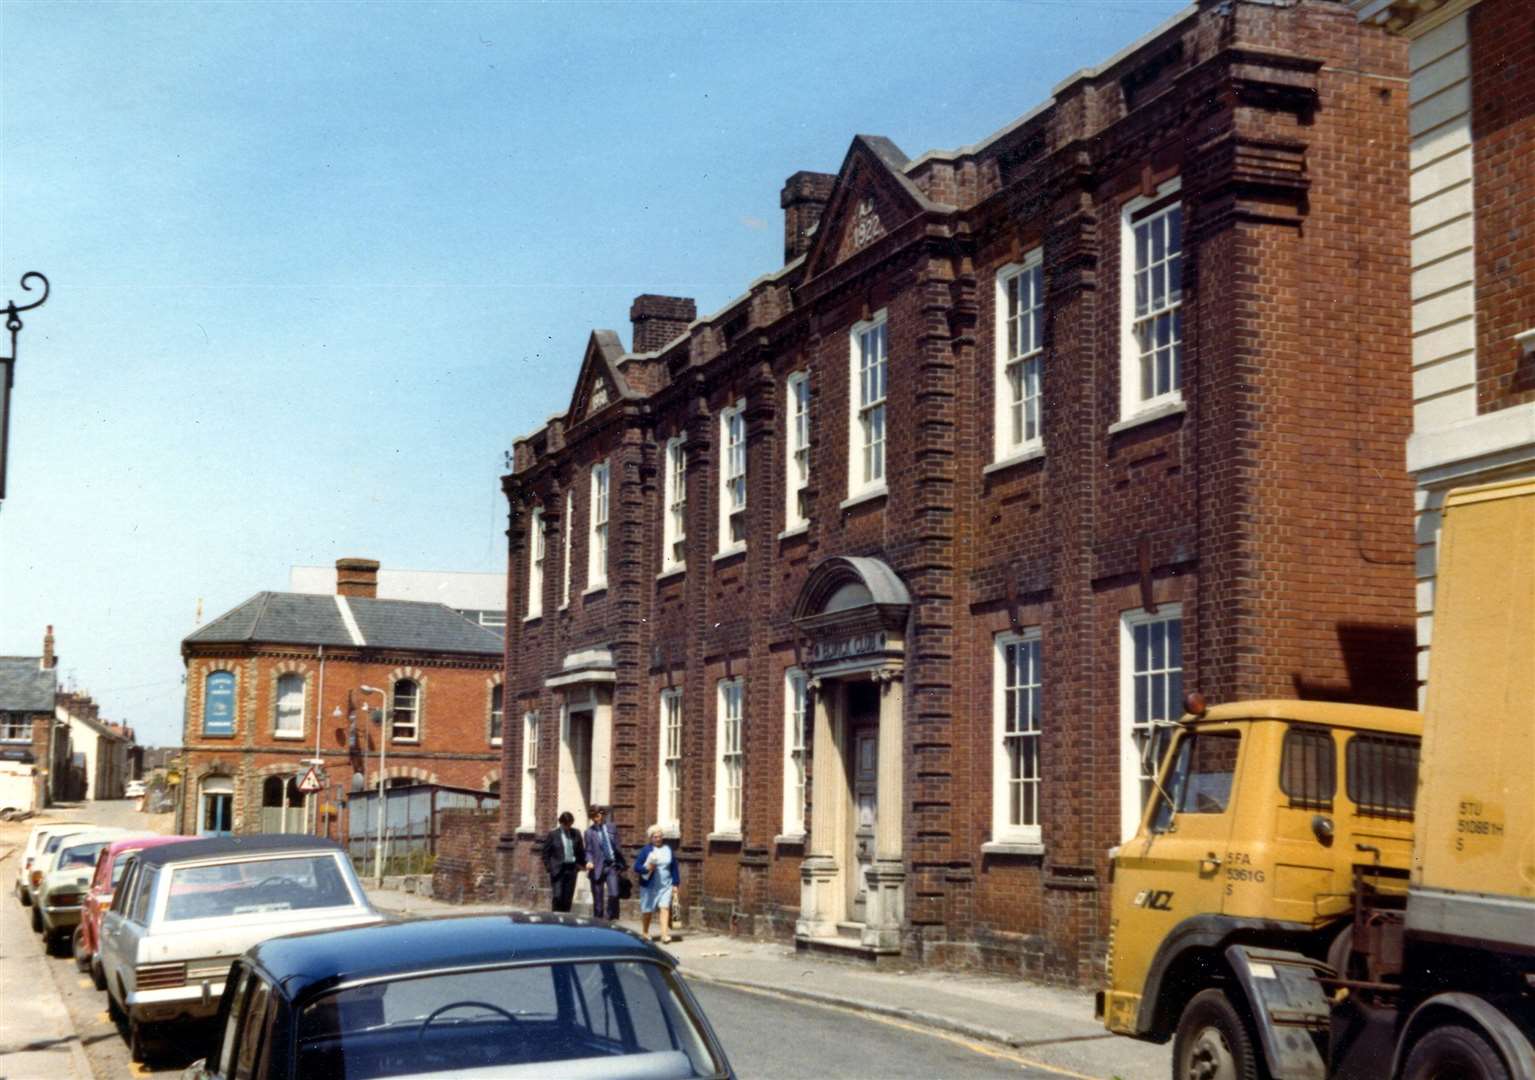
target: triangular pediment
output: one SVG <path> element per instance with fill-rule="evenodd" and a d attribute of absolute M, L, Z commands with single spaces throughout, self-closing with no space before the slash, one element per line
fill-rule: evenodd
<path fill-rule="evenodd" d="M 808 278 L 830 269 L 868 247 L 933 205 L 903 172 L 908 159 L 893 142 L 883 137 L 856 135 L 837 175 L 830 199 L 820 219 L 807 257 L 806 274 Z"/>
<path fill-rule="evenodd" d="M 591 334 L 576 383 L 568 415 L 568 424 L 572 426 L 601 411 L 617 400 L 634 396 L 618 366 L 618 361 L 625 353 L 618 336 L 613 331 L 597 330 Z"/>

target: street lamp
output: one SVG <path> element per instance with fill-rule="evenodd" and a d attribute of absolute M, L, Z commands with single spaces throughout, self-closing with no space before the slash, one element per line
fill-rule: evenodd
<path fill-rule="evenodd" d="M 22 291 L 31 292 L 34 286 L 29 283 L 35 280 L 41 283 L 42 295 L 31 303 L 18 305 L 15 301 L 9 301 L 5 308 L 5 327 L 10 337 L 9 353 L 0 357 L 0 418 L 0 503 L 4 500 L 9 431 L 9 404 L 17 355 L 17 337 L 24 324 L 18 314 L 38 307 L 46 301 L 49 293 L 49 283 L 43 274 L 29 271 L 19 280 Z"/>
<path fill-rule="evenodd" d="M 382 887 L 383 865 L 385 774 L 388 736 L 386 714 L 388 699 L 384 690 L 364 685 L 359 687 L 360 692 L 365 694 L 378 693 L 382 699 L 379 714 L 380 748 L 377 817 L 374 877 L 376 887 Z"/>

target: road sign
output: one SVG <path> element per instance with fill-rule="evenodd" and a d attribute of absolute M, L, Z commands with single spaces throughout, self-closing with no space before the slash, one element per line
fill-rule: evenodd
<path fill-rule="evenodd" d="M 297 786 L 299 791 L 306 794 L 322 791 L 324 784 L 316 766 L 311 766 L 306 771 Z"/>

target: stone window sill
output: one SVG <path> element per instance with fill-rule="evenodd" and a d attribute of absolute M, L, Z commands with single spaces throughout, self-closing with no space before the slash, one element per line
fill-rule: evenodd
<path fill-rule="evenodd" d="M 584 590 L 582 594 L 583 600 L 595 594 L 605 592 L 608 587 L 608 582 L 604 580 Z"/>
<path fill-rule="evenodd" d="M 854 494 L 839 504 L 839 509 L 847 510 L 866 503 L 886 498 L 888 494 L 888 488 L 882 485 L 876 488 Z"/>
<path fill-rule="evenodd" d="M 1038 842 L 1006 841 L 984 843 L 981 847 L 982 855 L 1005 856 L 1043 856 L 1046 851 L 1045 844 Z"/>
<path fill-rule="evenodd" d="M 783 834 L 774 837 L 774 844 L 781 847 L 788 846 L 803 846 L 806 841 L 806 834 L 802 832 L 794 834 Z"/>
<path fill-rule="evenodd" d="M 731 843 L 738 844 L 742 842 L 743 838 L 743 834 L 739 831 L 720 831 L 710 833 L 706 838 L 708 843 Z"/>
<path fill-rule="evenodd" d="M 655 576 L 658 582 L 663 581 L 683 575 L 686 571 L 686 566 L 683 564 L 670 567 L 664 569 Z"/>
<path fill-rule="evenodd" d="M 535 827 L 525 824 L 518 826 L 514 833 L 519 838 L 536 838 L 539 834 Z"/>
<path fill-rule="evenodd" d="M 303 732 L 286 732 L 274 731 L 273 735 L 274 739 L 289 741 L 301 741 L 304 737 Z"/>
<path fill-rule="evenodd" d="M 1045 455 L 1044 446 L 1038 445 L 1021 451 L 987 465 L 982 470 L 983 475 L 988 475 L 1006 470 L 1018 465 L 1042 459 Z"/>
<path fill-rule="evenodd" d="M 419 738 L 403 738 L 391 737 L 390 741 L 391 745 L 404 745 L 415 746 L 420 744 Z"/>
<path fill-rule="evenodd" d="M 804 535 L 808 532 L 809 524 L 808 522 L 801 522 L 785 529 L 776 535 L 778 540 L 784 540 Z"/>
<path fill-rule="evenodd" d="M 528 624 L 540 621 L 542 617 L 543 613 L 539 612 L 526 615 L 522 620 L 524 624 Z"/>
<path fill-rule="evenodd" d="M 713 562 L 718 563 L 744 554 L 746 550 L 746 544 L 743 542 L 732 546 L 716 553 L 713 557 Z"/>
<path fill-rule="evenodd" d="M 1108 434 L 1113 435 L 1172 416 L 1183 414 L 1187 410 L 1183 399 L 1179 399 L 1165 401 L 1151 406 L 1109 426 Z"/>

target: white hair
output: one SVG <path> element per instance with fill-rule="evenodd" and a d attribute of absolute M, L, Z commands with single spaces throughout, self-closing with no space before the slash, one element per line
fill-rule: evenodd
<path fill-rule="evenodd" d="M 653 835 L 659 833 L 663 833 L 663 830 L 659 823 L 649 825 L 645 834 L 648 838 Z"/>

